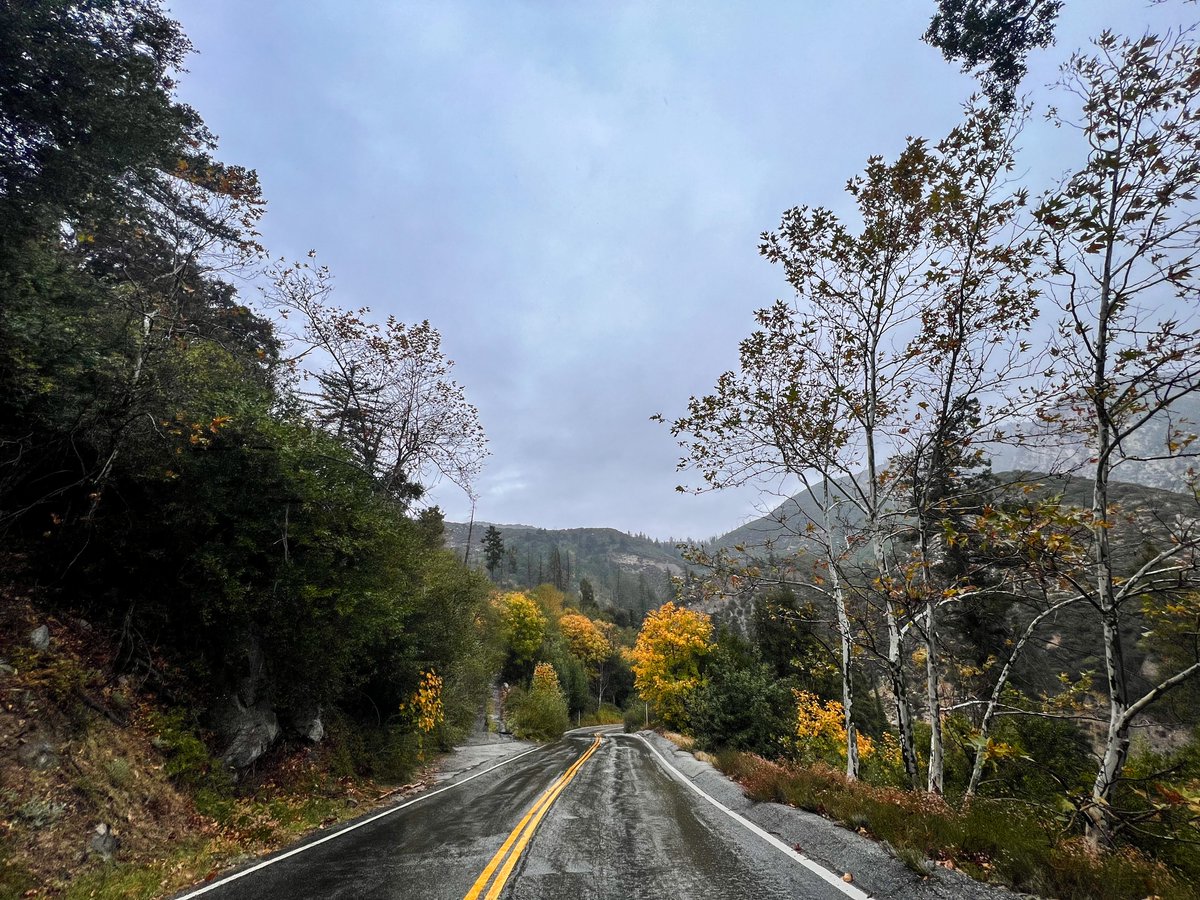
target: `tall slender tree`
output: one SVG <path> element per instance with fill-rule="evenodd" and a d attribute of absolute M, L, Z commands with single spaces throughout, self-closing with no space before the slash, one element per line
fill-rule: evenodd
<path fill-rule="evenodd" d="M 1110 480 L 1129 463 L 1195 457 L 1194 433 L 1185 424 L 1173 423 L 1159 447 L 1144 448 L 1137 439 L 1185 398 L 1200 390 L 1200 294 L 1196 250 L 1200 235 L 1200 50 L 1191 30 L 1131 39 L 1104 32 L 1092 52 L 1075 54 L 1065 66 L 1058 91 L 1081 105 L 1077 119 L 1055 108 L 1055 122 L 1077 127 L 1087 146 L 1086 163 L 1043 199 L 1037 215 L 1054 250 L 1054 298 L 1062 314 L 1055 351 L 1061 361 L 1060 377 L 1042 419 L 1081 433 L 1090 449 L 1092 583 L 1079 580 L 1075 586 L 1098 616 L 1102 637 L 1108 721 L 1088 814 L 1090 836 L 1096 842 L 1112 840 L 1114 791 L 1128 756 L 1132 721 L 1173 688 L 1200 674 L 1200 658 L 1184 661 L 1137 695 L 1130 690 L 1125 627 L 1141 602 L 1193 589 L 1200 558 L 1200 540 L 1194 518 L 1167 523 L 1169 542 L 1131 575 L 1122 575 L 1114 559 L 1113 540 L 1124 528 L 1110 492 Z"/>

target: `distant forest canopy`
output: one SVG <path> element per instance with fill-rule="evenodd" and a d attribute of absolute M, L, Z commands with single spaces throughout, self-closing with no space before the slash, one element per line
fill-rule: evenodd
<path fill-rule="evenodd" d="M 531 588 L 550 583 L 560 590 L 580 594 L 590 591 L 598 605 L 612 608 L 618 625 L 636 624 L 650 611 L 677 596 L 677 578 L 686 583 L 692 577 L 680 549 L 672 542 L 660 541 L 607 528 L 578 528 L 558 530 L 477 522 L 473 523 L 445 523 L 447 545 L 467 559 L 467 536 L 471 534 L 469 561 L 473 567 L 484 569 L 498 585 L 520 588 Z M 489 558 L 487 536 L 492 528 L 499 534 L 499 546 Z"/>

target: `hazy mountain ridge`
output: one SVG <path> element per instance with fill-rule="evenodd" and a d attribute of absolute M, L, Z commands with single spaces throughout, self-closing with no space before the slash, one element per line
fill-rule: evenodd
<path fill-rule="evenodd" d="M 711 545 L 718 548 L 744 547 L 765 550 L 769 547 L 777 555 L 795 552 L 804 543 L 803 534 L 808 523 L 820 524 L 820 501 L 805 489 L 785 500 L 765 515 L 746 523 L 715 539 Z M 1198 510 L 1196 502 L 1186 490 L 1188 485 L 1182 475 L 1168 482 L 1172 487 L 1150 482 L 1167 481 L 1161 470 L 1146 470 L 1146 482 L 1126 481 L 1110 481 L 1110 501 L 1126 513 L 1151 512 L 1174 515 L 1195 515 Z M 995 472 L 993 476 L 1000 485 L 1039 485 L 1038 494 L 1062 493 L 1066 505 L 1084 508 L 1091 506 L 1092 483 L 1088 477 L 1077 473 L 1055 474 L 1037 470 L 1019 469 Z M 851 524 L 862 515 L 846 504 L 841 511 L 841 518 Z"/>
<path fill-rule="evenodd" d="M 585 527 L 565 529 L 548 529 L 522 524 L 503 524 L 478 521 L 473 524 L 445 522 L 445 543 L 451 549 L 465 554 L 469 532 L 471 545 L 470 556 L 473 565 L 483 566 L 483 536 L 489 527 L 498 528 L 506 554 L 494 576 L 501 583 L 528 587 L 544 582 L 557 583 L 560 588 L 578 591 L 581 579 L 587 578 L 591 582 L 598 601 L 617 607 L 642 612 L 655 607 L 673 596 L 668 579 L 685 574 L 685 561 L 673 543 L 604 527 Z"/>

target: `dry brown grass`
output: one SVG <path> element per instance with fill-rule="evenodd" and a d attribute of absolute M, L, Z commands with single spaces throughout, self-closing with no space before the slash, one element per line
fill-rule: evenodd
<path fill-rule="evenodd" d="M 684 751 L 690 751 L 695 747 L 695 742 L 694 738 L 676 732 L 668 731 L 661 731 L 662 736 Z"/>
<path fill-rule="evenodd" d="M 17 669 L 16 675 L 0 675 L 0 897 L 159 897 L 214 875 L 232 863 L 285 846 L 307 832 L 351 818 L 397 795 L 366 780 L 330 777 L 326 749 L 280 749 L 236 795 L 206 799 L 203 814 L 195 797 L 166 776 L 167 760 L 158 731 L 163 718 L 154 697 L 112 677 L 112 644 L 102 632 L 70 619 L 48 619 L 53 641 L 50 651 L 39 654 L 27 643 L 30 630 L 45 621 L 29 598 L 0 583 L 0 658 Z M 18 749 L 22 742 L 44 737 L 52 743 L 59 765 L 39 771 L 20 762 Z M 94 827 L 106 822 L 121 842 L 114 862 L 106 862 L 87 852 Z M 398 793 L 411 793 L 423 785 L 418 781 Z"/>
<path fill-rule="evenodd" d="M 1055 823 L 1005 801 L 976 798 L 968 807 L 957 809 L 933 795 L 847 780 L 843 772 L 821 763 L 813 766 L 783 764 L 745 753 L 723 753 L 718 766 L 742 785 L 747 795 L 753 800 L 781 802 L 819 813 L 847 827 L 889 843 L 902 861 L 923 875 L 933 865 L 957 868 L 983 881 L 995 881 L 1024 892 L 1073 900 L 1124 900 L 1154 896 L 1162 899 L 1195 897 L 1194 889 L 1161 863 L 1131 849 L 1099 854 L 1078 838 L 1064 838 Z"/>

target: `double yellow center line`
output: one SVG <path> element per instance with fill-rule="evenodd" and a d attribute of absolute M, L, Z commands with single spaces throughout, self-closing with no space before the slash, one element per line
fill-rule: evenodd
<path fill-rule="evenodd" d="M 485 868 L 465 896 L 463 900 L 478 900 L 495 873 L 495 879 L 483 900 L 495 900 L 500 894 L 540 822 L 557 798 L 591 756 L 595 753 L 601 742 L 601 735 L 595 735 L 592 743 L 582 756 L 546 790 L 526 813 Z"/>

